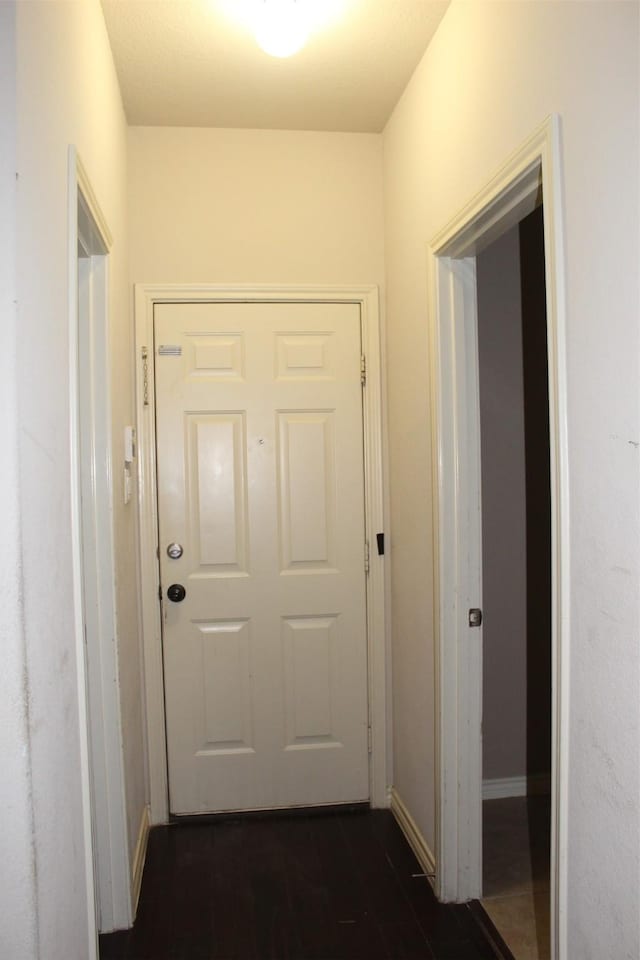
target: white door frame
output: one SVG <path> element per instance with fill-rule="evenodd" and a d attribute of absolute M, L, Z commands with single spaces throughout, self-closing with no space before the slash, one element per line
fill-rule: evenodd
<path fill-rule="evenodd" d="M 97 932 L 129 927 L 132 919 L 131 896 L 116 640 L 116 613 L 114 589 L 113 509 L 109 346 L 109 251 L 113 241 L 85 170 L 73 146 L 69 147 L 68 163 L 69 362 L 72 550 L 75 632 L 83 801 L 83 817 L 90 952 L 89 960 L 97 957 Z"/>
<path fill-rule="evenodd" d="M 470 203 L 432 240 L 429 249 L 431 316 L 434 490 L 436 553 L 435 615 L 437 724 L 436 805 L 436 889 L 442 901 L 463 901 L 480 896 L 482 889 L 482 644 L 481 629 L 468 627 L 468 608 L 481 606 L 480 437 L 475 259 L 478 253 L 534 209 L 543 190 L 549 384 L 552 575 L 552 741 L 551 935 L 553 960 L 567 958 L 566 924 L 569 661 L 569 515 L 563 239 L 559 119 L 552 116 L 534 133 Z"/>
<path fill-rule="evenodd" d="M 370 549 L 370 561 L 367 582 L 368 682 L 371 741 L 370 766 L 370 797 L 372 806 L 385 807 L 389 805 L 387 681 L 388 644 L 385 626 L 385 557 L 377 555 L 376 534 L 384 531 L 383 438 L 378 291 L 376 286 L 354 287 L 336 287 L 237 285 L 137 284 L 135 288 L 136 375 L 137 426 L 139 446 L 140 549 L 141 591 L 150 789 L 151 824 L 165 823 L 169 820 L 166 742 L 160 608 L 158 600 L 159 578 L 157 513 L 153 331 L 154 304 L 164 302 L 348 302 L 360 305 L 363 345 L 367 366 L 367 384 L 363 394 L 366 534 Z"/>

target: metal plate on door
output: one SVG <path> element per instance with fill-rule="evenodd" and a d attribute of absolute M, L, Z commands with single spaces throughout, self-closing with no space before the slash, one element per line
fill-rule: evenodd
<path fill-rule="evenodd" d="M 469 627 L 479 627 L 482 622 L 482 613 L 481 609 L 477 608 L 470 608 L 468 616 L 468 621 Z"/>

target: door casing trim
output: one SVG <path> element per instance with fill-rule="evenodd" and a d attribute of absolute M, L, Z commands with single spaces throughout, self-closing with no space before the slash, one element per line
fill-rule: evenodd
<path fill-rule="evenodd" d="M 158 601 L 159 577 L 157 514 L 154 366 L 153 359 L 153 316 L 155 304 L 165 302 L 274 302 L 357 303 L 360 307 L 363 350 L 367 359 L 367 383 L 363 393 L 363 418 L 365 485 L 365 529 L 370 551 L 367 597 L 368 684 L 371 743 L 369 778 L 371 806 L 388 808 L 390 801 L 390 773 L 388 679 L 389 645 L 386 624 L 386 557 L 377 555 L 376 533 L 385 531 L 388 544 L 389 532 L 385 526 L 384 445 L 379 307 L 378 286 L 330 286 L 171 284 L 136 284 L 134 289 L 136 397 L 138 445 L 138 483 L 140 543 L 141 625 L 143 643 L 151 825 L 165 823 L 169 820 L 168 785 L 160 609 Z"/>
<path fill-rule="evenodd" d="M 431 310 L 431 331 L 435 554 L 434 619 L 436 666 L 436 893 L 444 901 L 463 901 L 482 895 L 481 825 L 482 779 L 481 711 L 482 707 L 482 667 L 481 628 L 468 629 L 468 607 L 481 605 L 481 545 L 479 417 L 475 257 L 478 253 L 535 208 L 542 187 L 543 197 L 549 385 L 551 515 L 552 652 L 551 957 L 555 960 L 567 960 L 567 821 L 569 773 L 569 668 L 570 608 L 569 507 L 563 213 L 561 186 L 560 121 L 554 114 L 542 124 L 471 201 L 430 241 L 428 258 Z"/>
<path fill-rule="evenodd" d="M 109 257 L 113 239 L 75 145 L 68 146 L 68 277 L 70 490 L 74 619 L 78 698 L 86 891 L 89 933 L 88 960 L 98 958 L 98 925 L 102 933 L 128 926 L 131 921 L 131 894 L 117 650 L 116 603 L 114 588 L 113 479 L 111 405 L 111 376 L 108 350 L 110 326 Z M 88 288 L 81 304 L 78 290 L 79 274 L 78 257 L 79 241 L 88 258 L 86 273 Z M 94 476 L 90 494 L 83 500 L 82 469 Z M 86 434 L 81 436 L 81 411 L 84 415 Z"/>

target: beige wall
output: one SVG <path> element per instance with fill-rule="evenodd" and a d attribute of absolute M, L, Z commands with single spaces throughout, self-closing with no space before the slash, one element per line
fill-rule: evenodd
<path fill-rule="evenodd" d="M 571 960 L 597 960 L 615 951 L 620 958 L 639 955 L 637 896 L 638 859 L 639 653 L 637 639 L 639 566 L 638 503 L 638 182 L 638 6 L 634 3 L 503 3 L 453 2 L 384 132 L 388 358 L 391 472 L 395 751 L 395 780 L 401 794 L 430 845 L 434 844 L 434 744 L 431 474 L 427 330 L 426 244 L 463 206 L 552 111 L 561 115 L 566 259 L 571 557 L 570 628 L 570 761 L 568 909 Z"/>
<path fill-rule="evenodd" d="M 29 760 L 32 777 L 32 840 L 37 899 L 33 916 L 42 955 L 52 960 L 88 957 L 84 851 L 73 605 L 70 521 L 70 439 L 68 301 L 76 292 L 68 289 L 67 155 L 69 144 L 76 144 L 114 239 L 111 258 L 111 362 L 113 379 L 114 505 L 118 647 L 124 727 L 130 848 L 134 845 L 144 800 L 144 781 L 135 561 L 135 508 L 122 505 L 120 479 L 123 425 L 132 422 L 132 344 L 129 313 L 126 201 L 126 125 L 100 6 L 96 0 L 55 3 L 34 1 L 17 3 L 17 100 L 18 125 L 17 274 L 19 339 L 16 358 L 24 620 L 27 656 L 25 681 L 29 721 Z M 26 950 L 10 954 L 21 960 L 32 955 Z"/>
<path fill-rule="evenodd" d="M 527 773 L 527 583 L 524 392 L 519 232 L 516 225 L 477 257 L 477 282 L 481 441 L 482 523 L 483 547 L 482 568 L 483 650 L 483 779 L 523 776 Z"/>
<path fill-rule="evenodd" d="M 136 128 L 129 130 L 129 208 L 131 239 L 131 278 L 133 282 L 240 282 L 346 284 L 383 282 L 383 251 L 381 139 L 379 135 L 212 129 Z"/>

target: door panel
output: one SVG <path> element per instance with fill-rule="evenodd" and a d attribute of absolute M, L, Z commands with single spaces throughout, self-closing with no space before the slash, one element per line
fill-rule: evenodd
<path fill-rule="evenodd" d="M 330 566 L 335 524 L 335 499 L 333 495 L 335 480 L 335 457 L 333 427 L 333 412 L 314 411 L 298 412 L 278 413 L 278 437 L 280 450 L 278 479 L 283 570 L 290 572 L 303 569 L 307 570 Z"/>
<path fill-rule="evenodd" d="M 188 495 L 191 525 L 191 539 L 201 567 L 214 567 L 213 573 L 244 572 L 246 567 L 247 523 L 245 504 L 246 474 L 244 435 L 244 419 L 242 414 L 224 413 L 225 414 L 187 415 L 187 468 L 190 484 Z M 215 485 L 209 481 L 215 475 Z"/>
<path fill-rule="evenodd" d="M 202 653 L 202 673 L 203 693 L 201 701 L 203 710 L 201 739 L 207 750 L 219 752 L 252 751 L 253 733 L 253 723 L 251 706 L 250 669 L 250 628 L 248 622 L 202 623 L 196 626 L 201 635 Z"/>
<path fill-rule="evenodd" d="M 359 307 L 351 304 L 191 304 L 155 305 L 156 404 L 160 562 L 163 591 L 163 644 L 171 812 L 184 813 L 355 801 L 368 798 L 366 618 L 365 611 L 363 458 Z M 187 598 L 174 604 L 165 597 L 171 583 L 184 584 Z M 171 559 L 165 550 L 172 541 L 184 546 L 181 558 Z"/>
<path fill-rule="evenodd" d="M 309 745 L 335 746 L 339 743 L 333 735 L 331 702 L 332 674 L 336 657 L 331 655 L 336 646 L 336 617 L 312 618 L 292 618 L 283 621 L 284 643 L 287 734 L 286 749 L 303 749 Z"/>

